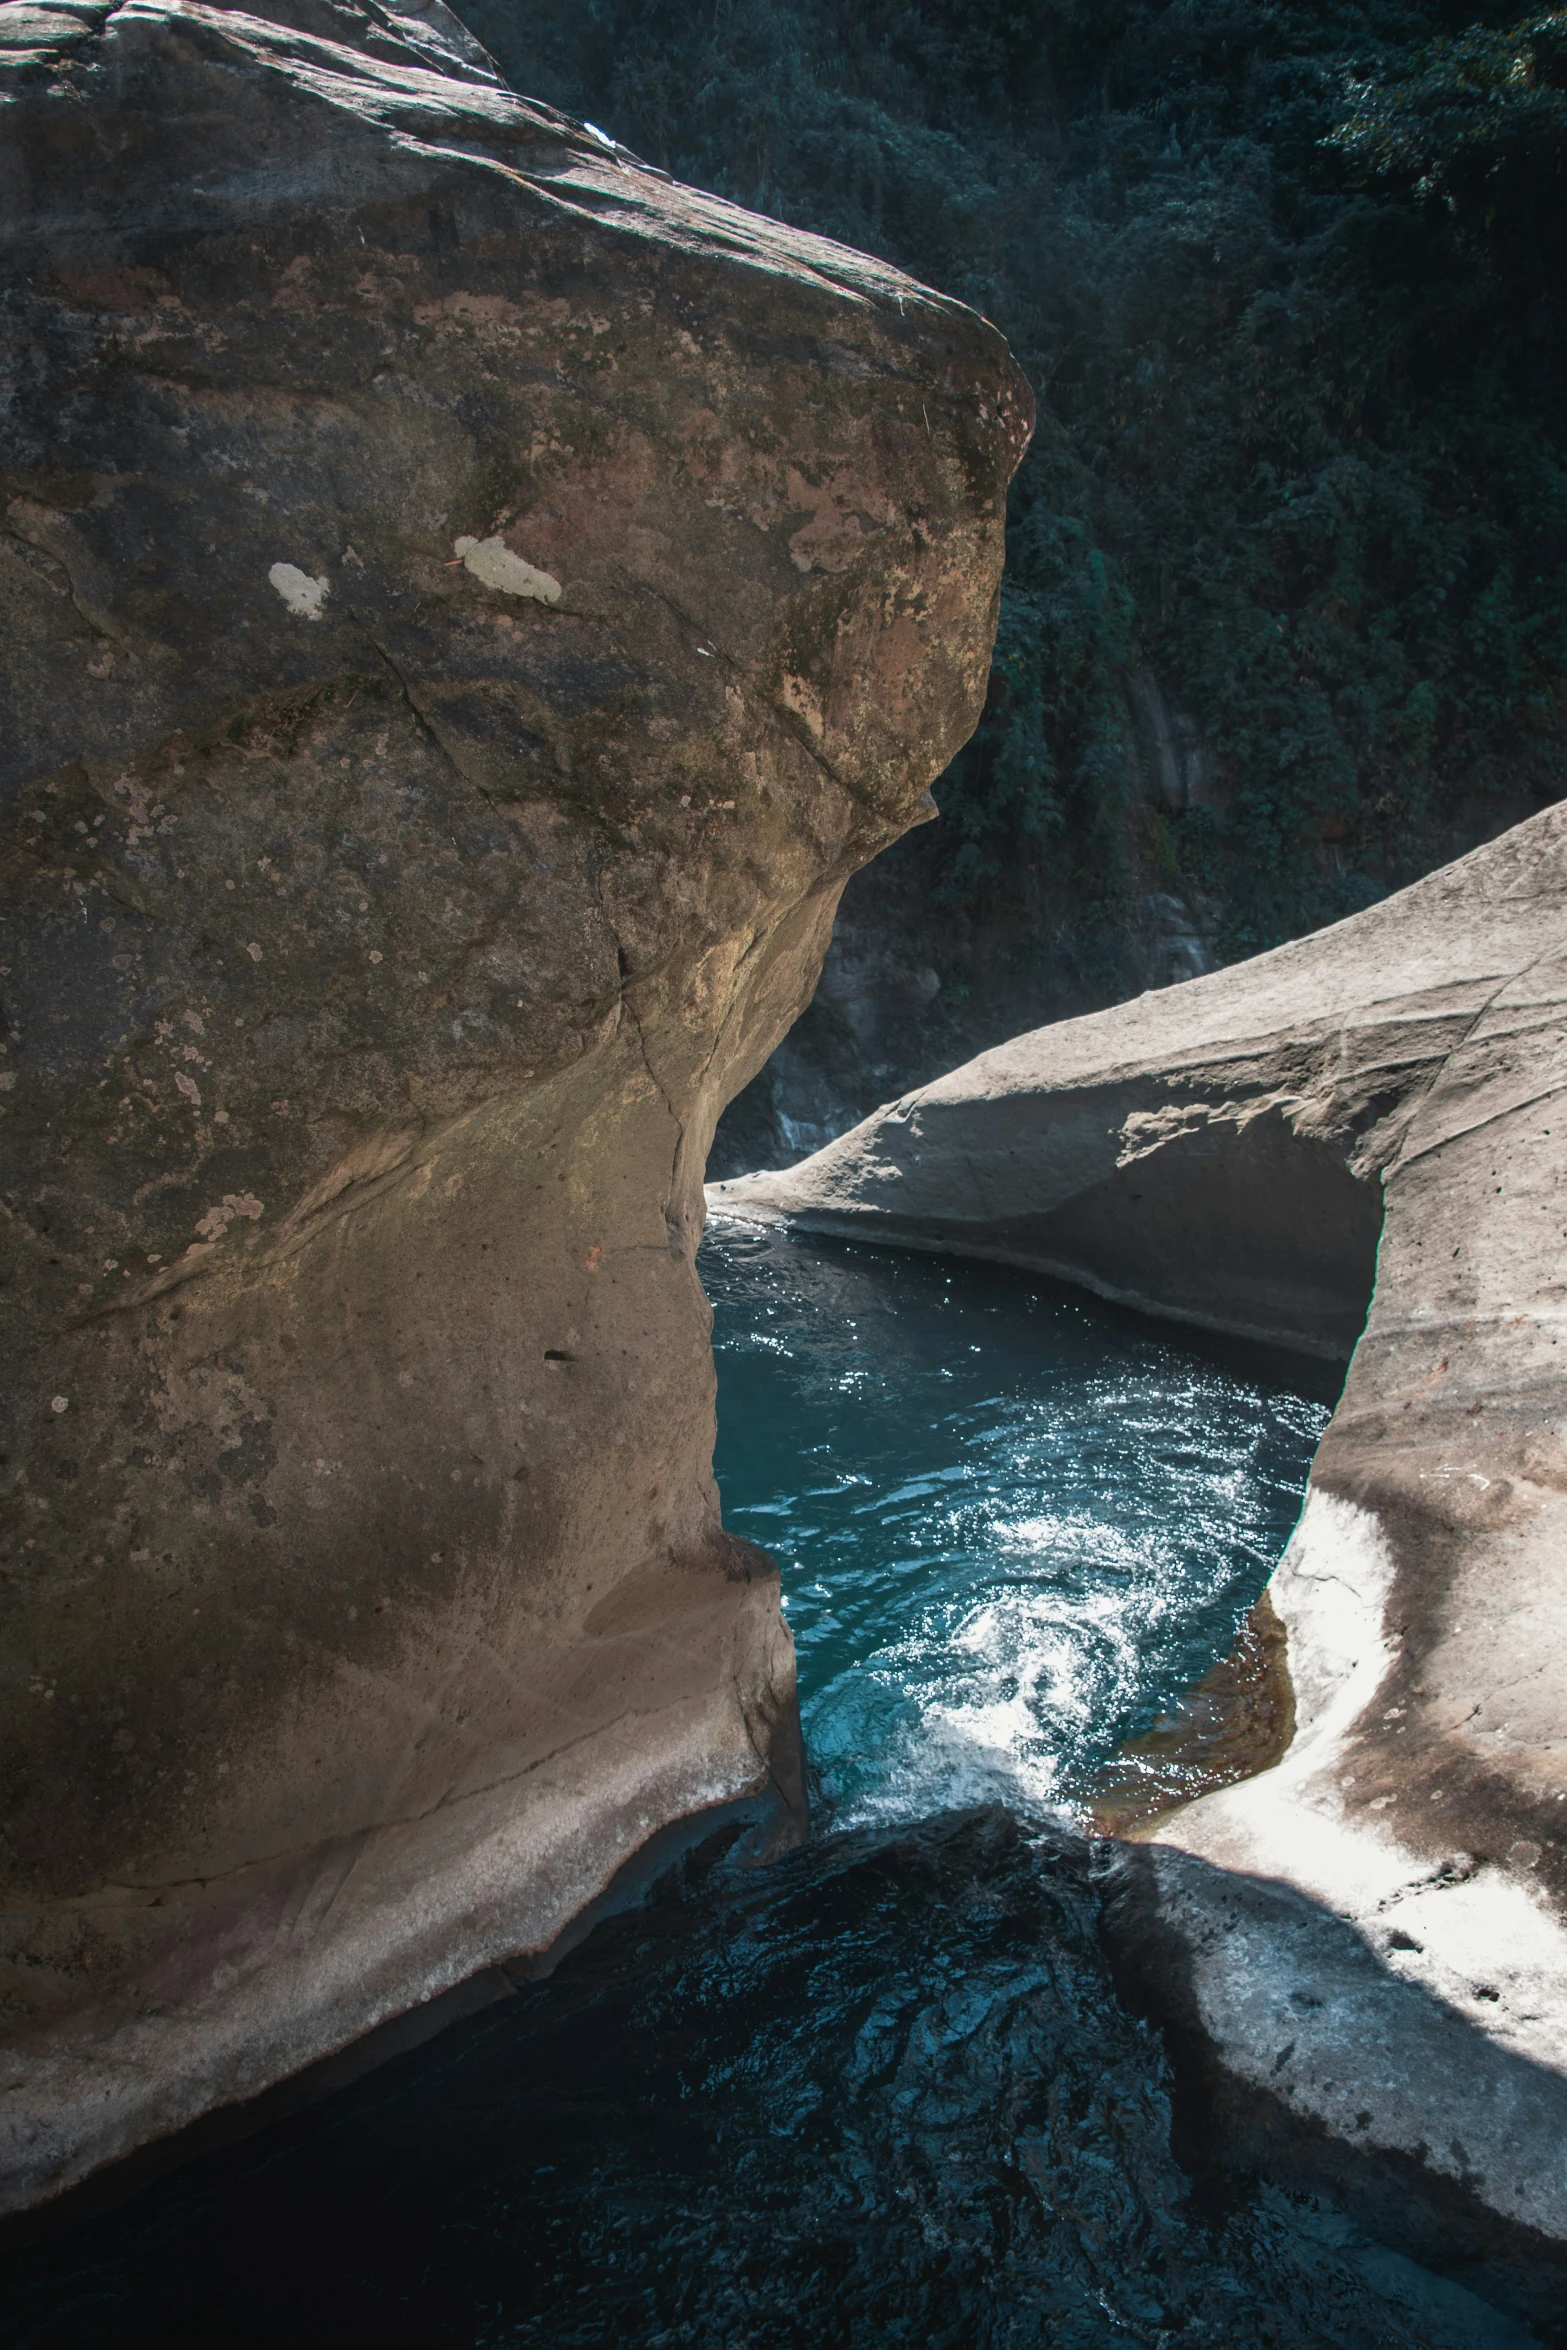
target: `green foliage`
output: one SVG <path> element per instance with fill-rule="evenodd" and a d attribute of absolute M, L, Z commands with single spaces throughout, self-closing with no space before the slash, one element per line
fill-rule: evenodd
<path fill-rule="evenodd" d="M 1475 25 L 1456 38 L 1438 38 L 1416 55 L 1406 76 L 1390 82 L 1358 81 L 1350 86 L 1348 112 L 1330 140 L 1370 176 L 1434 197 L 1491 231 L 1525 229 L 1532 239 L 1559 221 L 1567 154 L 1567 11 L 1533 16 L 1504 29 Z M 1535 208 L 1543 204 L 1552 218 L 1542 223 Z"/>
<path fill-rule="evenodd" d="M 1111 938 L 1137 869 L 1179 873 L 1230 906 L 1232 951 L 1264 945 L 1354 907 L 1418 866 L 1458 813 L 1488 795 L 1557 795 L 1567 783 L 1567 471 L 1562 256 L 1567 247 L 1567 14 L 1467 25 L 1433 0 L 798 0 L 472 0 L 465 12 L 520 86 L 591 118 L 667 169 L 749 204 L 886 255 L 996 317 L 1041 394 L 1041 430 L 1014 492 L 1002 624 L 986 721 L 943 783 L 942 886 L 974 905 L 1033 862 L 1073 875 L 1086 933 Z M 1136 767 L 1126 679 L 1147 666 L 1199 729 L 1218 803 L 1167 819 L 1162 846 L 1131 818 Z"/>

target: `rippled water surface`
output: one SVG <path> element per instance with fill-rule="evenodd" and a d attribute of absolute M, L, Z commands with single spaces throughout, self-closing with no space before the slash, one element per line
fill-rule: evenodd
<path fill-rule="evenodd" d="M 1009 1269 L 727 1226 L 709 1234 L 700 1263 L 714 1310 L 719 1383 L 718 1474 L 727 1522 L 779 1558 L 797 1647 L 806 1736 L 839 1823 L 919 1817 L 944 1806 L 995 1800 L 1032 1807 L 1072 1798 L 1113 1751 L 1223 1655 L 1285 1546 L 1340 1373 L 1257 1349 L 1193 1340 Z"/>
<path fill-rule="evenodd" d="M 836 1827 L 766 1870 L 713 1839 L 557 1968 L 356 2083 L 99 2211 L 0 2249 L 0 2341 L 10 2349 L 233 2350 L 893 2350 L 1517 2350 L 1531 2338 L 1466 2291 L 1361 2234 L 1350 2215 L 1264 2187 L 1215 2195 L 1173 2156 L 1171 2084 L 1161 2040 L 1117 1998 L 1099 1938 L 1105 1888 L 1127 1864 L 1052 1817 L 1106 1755 L 1221 1652 L 1287 1534 L 1325 1399 L 1262 1358 L 1188 1345 L 1018 1277 L 832 1245 L 730 1235 L 703 1256 L 718 1321 L 722 1479 L 729 1518 L 783 1558 L 811 1731 Z"/>

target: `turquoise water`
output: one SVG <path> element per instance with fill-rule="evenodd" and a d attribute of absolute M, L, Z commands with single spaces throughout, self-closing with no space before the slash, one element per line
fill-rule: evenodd
<path fill-rule="evenodd" d="M 712 1304 L 719 1380 L 717 1471 L 726 1522 L 778 1558 L 796 1643 L 806 1740 L 836 1825 L 888 1822 L 992 1800 L 1025 1810 L 1070 1806 L 1121 1743 L 1140 1732 L 1226 1652 L 1287 1542 L 1341 1371 L 1152 1324 L 1057 1285 L 1002 1268 L 729 1225 L 710 1231 L 699 1264 Z"/>
<path fill-rule="evenodd" d="M 729 1828 L 671 1870 L 638 1908 L 606 1920 L 543 1981 L 517 1970 L 510 1995 L 401 2058 L 236 2144 L 210 2150 L 106 2209 L 67 2207 L 39 2234 L 0 2235 L 2 2350 L 357 2350 L 1254 2350 L 1528 2350 L 1533 2336 L 1466 2289 L 1367 2233 L 1368 2215 L 1206 2169 L 1204 2125 L 1152 2028 L 1120 1999 L 1103 1929 L 1126 1856 L 1055 1819 L 1106 1756 L 1222 1652 L 1288 1533 L 1329 1388 L 1296 1365 L 1164 1333 L 1017 1275 L 828 1243 L 728 1233 L 704 1247 L 721 1373 L 719 1467 L 729 1519 L 781 1557 L 799 1648 L 805 1718 L 825 1794 L 809 1847 L 757 1869 Z"/>

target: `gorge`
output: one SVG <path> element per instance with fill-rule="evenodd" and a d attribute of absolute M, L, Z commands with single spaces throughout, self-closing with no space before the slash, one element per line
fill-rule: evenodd
<path fill-rule="evenodd" d="M 1567 2120 L 1567 1971 L 1563 1660 L 1557 1628 L 1564 1478 L 1561 1324 L 1567 1267 L 1560 1135 L 1567 818 L 1552 809 L 1375 908 L 1252 962 L 1019 1038 L 877 1114 L 799 1167 L 713 1186 L 719 1213 L 1021 1264 L 1182 1322 L 1333 1351 L 1349 1341 L 1370 1300 L 1344 1392 L 1313 1461 L 1305 1511 L 1270 1591 L 1287 1636 L 1295 1733 L 1275 1768 L 1183 1807 L 1155 1828 L 1121 1919 L 1174 2023 L 1202 2044 L 1242 2141 L 1303 2129 L 1320 2176 L 1358 2176 L 1357 2195 L 1424 2207 L 1427 2241 L 1509 2226 L 1550 2245 L 1567 2239 L 1558 2150 Z"/>
<path fill-rule="evenodd" d="M 6 0 L 0 7 L 9 406 L 0 536 L 7 711 L 0 1098 L 7 1318 L 0 1690 L 0 2207 L 16 2221 L 9 2305 L 16 2344 L 87 2341 L 107 2309 L 276 2341 L 288 2293 L 220 2283 L 273 2212 L 299 2287 L 353 2326 L 384 2297 L 387 2341 L 784 2341 L 1039 2341 L 1267 2339 L 1398 2346 L 1559 2340 L 1567 2241 L 1567 1769 L 1560 1653 L 1563 943 L 1567 822 L 1552 808 L 1381 903 L 1273 953 L 1021 1036 L 888 1105 L 800 1165 L 703 1186 L 715 1125 L 811 999 L 848 879 L 936 809 L 929 791 L 980 720 L 997 622 L 1007 488 L 1033 427 L 1033 395 L 996 327 L 888 265 L 686 187 L 580 121 L 519 96 L 445 8 L 349 0 Z M 845 1832 L 810 1843 L 794 1656 L 759 1490 L 722 1522 L 709 1313 L 697 1252 L 710 1214 L 713 1292 L 820 1236 L 828 1320 L 849 1324 L 843 1250 L 871 1248 L 905 1315 L 943 1257 L 1028 1290 L 1027 1355 L 1056 1282 L 1165 1329 L 1133 1347 L 1291 1349 L 1309 1368 L 1179 1388 L 1203 1434 L 1188 1487 L 1150 1450 L 1173 1511 L 1233 1473 L 1230 1516 L 1187 1524 L 1183 1596 L 1149 1627 L 1192 1667 L 1120 1702 L 1093 1684 L 1076 1778 L 1042 1737 L 1026 1784 L 935 1773 L 877 1812 L 882 1729 L 821 1740 Z M 1136 1738 L 1241 1625 L 1251 1724 L 1225 1764 L 1125 1803 Z M 1124 1394 L 1080 1438 L 1107 1491 L 1139 1465 Z M 1257 1599 L 1343 1361 L 1351 1362 L 1266 1612 Z M 1012 1437 L 977 1389 L 950 1470 Z M 215 2148 L 229 2126 L 262 2134 L 133 2193 L 157 2156 Z"/>

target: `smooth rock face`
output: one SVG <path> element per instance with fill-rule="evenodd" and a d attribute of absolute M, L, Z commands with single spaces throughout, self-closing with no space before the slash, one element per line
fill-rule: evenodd
<path fill-rule="evenodd" d="M 1567 1644 L 1567 812 L 1552 809 L 1369 912 L 1259 959 L 1015 1041 L 883 1111 L 796 1169 L 712 1187 L 717 1211 L 1024 1262 L 1178 1319 L 1346 1351 L 1375 1279 L 1375 1296 L 1272 1598 L 1287 1631 L 1296 1734 L 1279 1766 L 1168 1817 L 1150 1849 L 1138 1936 L 1181 1953 L 1184 2008 L 1233 2080 L 1396 2167 L 1512 2226 L 1567 2242 Z"/>
<path fill-rule="evenodd" d="M 450 15 L 301 0 L 258 17 L 206 6 L 0 7 L 8 415 L 0 496 L 6 780 L 1 1104 L 8 1324 L 3 1688 L 3 2198 L 21 2204 L 218 2101 L 244 2095 L 509 1952 L 544 1949 L 654 1831 L 701 1808 L 754 1797 L 786 1837 L 801 1811 L 792 1654 L 769 1561 L 721 1533 L 713 1484 L 710 1319 L 693 1264 L 711 1127 L 810 995 L 843 879 L 908 824 L 979 712 L 994 624 L 1006 482 L 1028 434 L 1030 395 L 992 328 L 884 267 L 699 196 L 509 90 Z"/>

